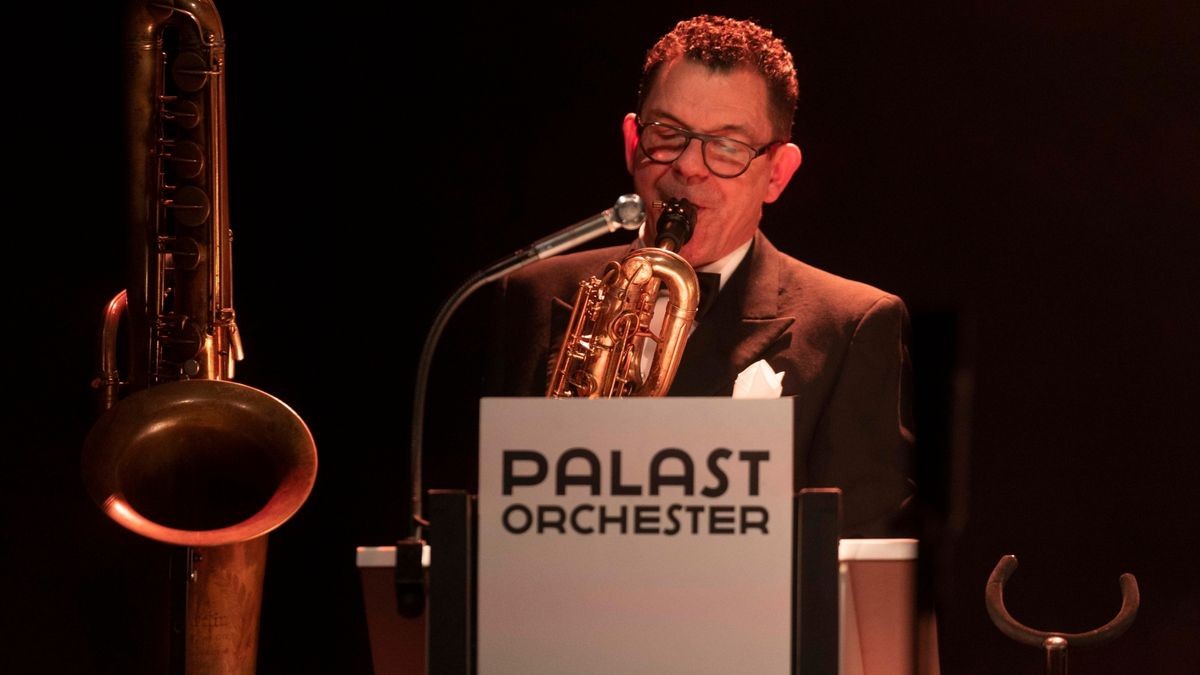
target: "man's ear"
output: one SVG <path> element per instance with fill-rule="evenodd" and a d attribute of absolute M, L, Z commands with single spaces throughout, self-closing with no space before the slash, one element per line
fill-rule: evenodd
<path fill-rule="evenodd" d="M 637 150 L 638 140 L 637 117 L 636 113 L 631 112 L 624 117 L 622 123 L 622 128 L 624 143 L 624 147 L 627 170 L 632 174 L 633 170 L 633 163 Z"/>
<path fill-rule="evenodd" d="M 764 199 L 764 203 L 772 203 L 778 199 L 790 181 L 793 175 L 802 163 L 802 155 L 799 147 L 793 143 L 786 143 L 772 150 L 770 154 L 771 168 L 767 190 Z"/>

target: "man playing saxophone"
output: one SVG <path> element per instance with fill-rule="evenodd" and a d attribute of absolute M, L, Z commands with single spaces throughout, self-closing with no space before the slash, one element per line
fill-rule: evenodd
<path fill-rule="evenodd" d="M 668 395 L 675 396 L 730 396 L 739 373 L 761 359 L 782 376 L 782 394 L 794 400 L 795 487 L 836 486 L 843 490 L 843 536 L 893 536 L 906 533 L 902 517 L 913 490 L 909 475 L 912 444 L 906 307 L 897 296 L 811 267 L 777 250 L 759 229 L 764 205 L 777 201 L 801 164 L 801 150 L 790 139 L 798 92 L 792 55 L 772 32 L 754 23 L 715 16 L 699 16 L 679 23 L 648 52 L 640 85 L 638 108 L 623 119 L 624 157 L 637 192 L 650 207 L 646 224 L 634 248 L 653 244 L 661 204 L 684 199 L 696 207 L 694 234 L 678 253 L 720 292 L 701 289 L 700 309 Z M 557 357 L 579 280 L 597 274 L 608 261 L 621 259 L 628 246 L 560 256 L 525 268 L 500 282 L 501 325 L 489 394 L 540 396 L 546 391 L 548 368 Z"/>

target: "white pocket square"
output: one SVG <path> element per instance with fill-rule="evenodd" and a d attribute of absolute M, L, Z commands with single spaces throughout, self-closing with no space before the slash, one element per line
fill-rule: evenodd
<path fill-rule="evenodd" d="M 785 373 L 781 372 L 776 373 L 765 360 L 759 360 L 745 369 L 736 378 L 733 391 L 733 398 L 750 399 L 772 399 L 781 397 L 782 387 L 781 383 Z"/>

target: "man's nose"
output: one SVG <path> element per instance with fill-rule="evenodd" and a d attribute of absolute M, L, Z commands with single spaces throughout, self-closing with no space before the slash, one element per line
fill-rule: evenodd
<path fill-rule="evenodd" d="M 673 163 L 673 169 L 689 183 L 708 177 L 709 171 L 703 156 L 703 142 L 697 138 L 691 138 L 681 154 Z"/>

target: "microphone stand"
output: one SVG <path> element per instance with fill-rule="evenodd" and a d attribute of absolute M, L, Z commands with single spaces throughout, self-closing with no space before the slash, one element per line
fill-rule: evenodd
<path fill-rule="evenodd" d="M 482 286 L 538 260 L 551 257 L 618 229 L 632 230 L 641 227 L 645 220 L 644 202 L 635 193 L 620 196 L 613 207 L 541 239 L 492 264 L 468 278 L 443 304 L 428 332 L 418 365 L 413 398 L 410 455 L 410 478 L 412 519 L 407 523 L 405 538 L 397 542 L 395 571 L 397 602 L 400 615 L 411 618 L 420 616 L 424 609 L 424 571 L 422 561 L 424 543 L 421 528 L 429 523 L 422 516 L 422 464 L 425 399 L 429 373 L 436 346 L 450 317 L 467 298 Z"/>

